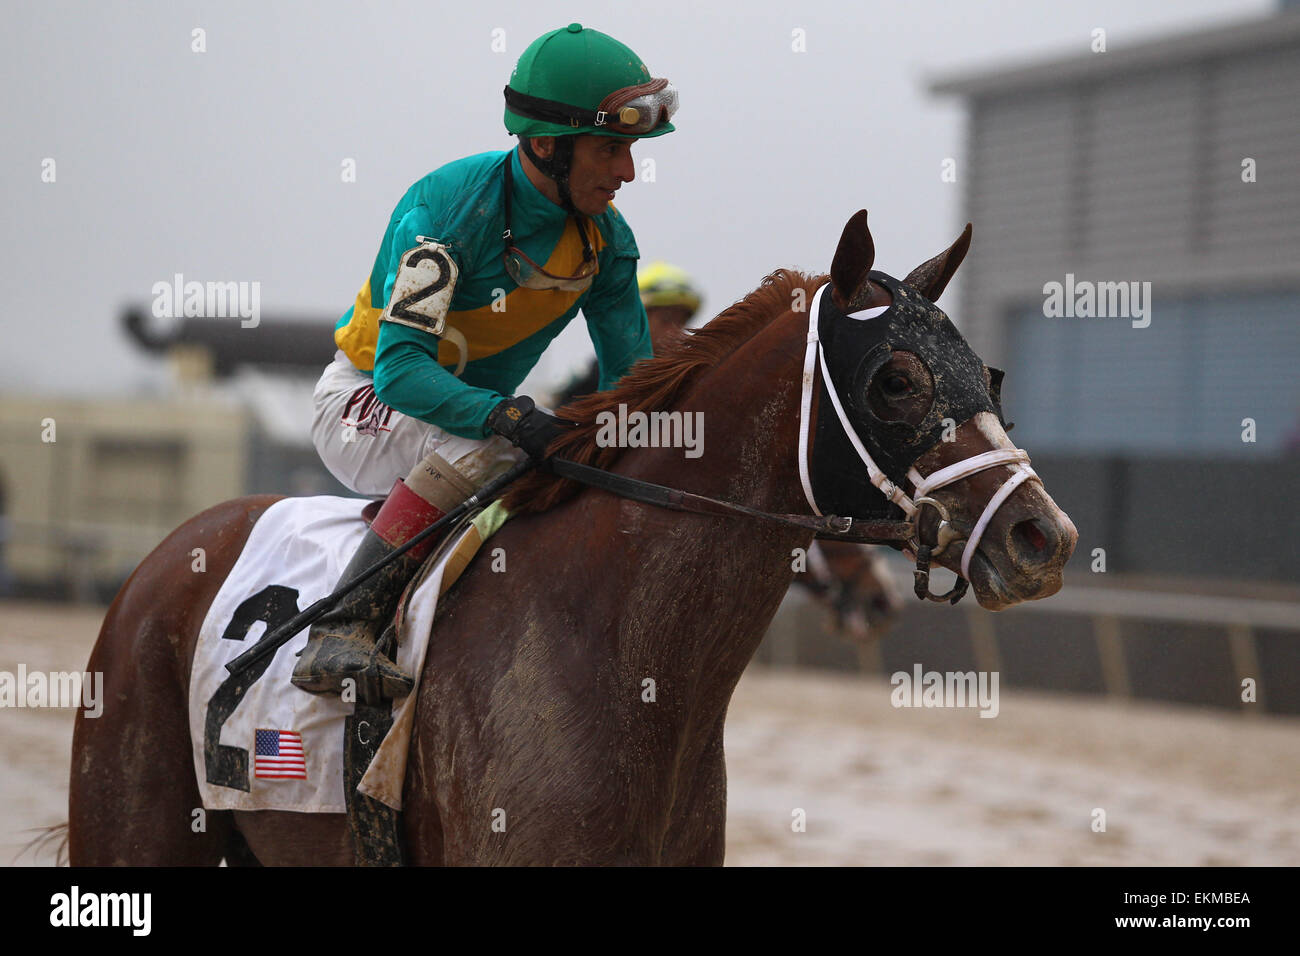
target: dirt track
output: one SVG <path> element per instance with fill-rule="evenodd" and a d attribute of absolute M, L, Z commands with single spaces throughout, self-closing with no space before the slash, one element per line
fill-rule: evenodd
<path fill-rule="evenodd" d="M 729 786 L 728 865 L 922 864 L 1129 865 L 1300 865 L 1300 720 L 1262 717 L 1250 719 L 1220 712 L 1002 691 L 1000 716 L 984 720 L 973 710 L 894 709 L 885 681 L 750 668 L 733 701 L 726 737 Z M 31 835 L 23 830 L 65 820 L 72 710 L 2 709 L 0 716 L 0 862 L 9 864 Z M 103 609 L 0 603 L 0 671 L 75 670 L 85 666 Z M 52 850 L 21 855 L 18 863 L 53 862 Z M 1106 811 L 1106 833 L 1091 831 L 1093 808 Z M 806 832 L 791 829 L 796 807 L 806 813 Z"/>

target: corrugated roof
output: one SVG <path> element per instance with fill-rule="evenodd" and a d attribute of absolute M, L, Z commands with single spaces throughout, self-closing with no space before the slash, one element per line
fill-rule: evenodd
<path fill-rule="evenodd" d="M 1018 67 L 965 71 L 927 81 L 931 93 L 956 95 L 974 98 L 1032 88 L 1045 88 L 1113 78 L 1124 73 L 1147 71 L 1202 59 L 1240 54 L 1289 45 L 1300 45 L 1300 10 L 1288 10 L 1255 19 L 1108 50 L 1104 53 L 1087 53 L 1065 57 L 1048 58 Z"/>

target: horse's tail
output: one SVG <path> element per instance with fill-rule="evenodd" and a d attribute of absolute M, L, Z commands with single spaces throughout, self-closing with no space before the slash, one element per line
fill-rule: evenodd
<path fill-rule="evenodd" d="M 33 861 L 54 840 L 58 840 L 55 852 L 55 866 L 67 865 L 68 859 L 69 823 L 65 821 L 51 826 L 32 828 L 38 833 L 35 837 L 19 849 L 12 862 L 16 865 L 20 857 L 29 850 L 33 850 Z"/>

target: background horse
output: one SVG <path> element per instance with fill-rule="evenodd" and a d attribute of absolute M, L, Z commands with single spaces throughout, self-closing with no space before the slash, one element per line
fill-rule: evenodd
<path fill-rule="evenodd" d="M 815 541 L 809 549 L 807 571 L 796 574 L 792 584 L 805 588 L 826 611 L 828 628 L 843 640 L 859 644 L 880 640 L 892 629 L 902 611 L 902 597 L 881 552 L 874 547 L 839 541 Z"/>
<path fill-rule="evenodd" d="M 665 511 L 534 472 L 515 484 L 506 502 L 517 515 L 492 540 L 508 556 L 505 574 L 476 561 L 444 599 L 423 672 L 405 786 L 403 823 L 409 861 L 420 864 L 721 864 L 727 800 L 722 732 L 729 699 L 793 576 L 792 556 L 812 543 L 812 533 L 778 523 Z M 344 815 L 209 811 L 200 833 L 193 824 L 200 804 L 188 727 L 187 691 L 195 640 L 206 611 L 257 519 L 276 498 L 255 496 L 222 504 L 185 523 L 142 562 L 111 605 L 87 669 L 104 673 L 106 706 L 100 719 L 77 718 L 73 747 L 69 839 L 73 865 L 115 864 L 348 864 L 354 859 Z M 663 356 L 640 364 L 613 390 L 571 405 L 566 416 L 586 423 L 550 449 L 560 456 L 771 512 L 808 512 L 796 459 L 808 304 L 825 279 L 783 270 Z M 1037 481 L 1024 481 L 993 512 L 971 566 L 971 585 L 981 606 L 994 609 L 1056 593 L 1077 533 Z M 853 414 L 854 427 L 910 435 L 943 388 L 916 354 L 895 349 L 875 373 L 861 399 L 876 412 Z M 678 448 L 603 448 L 596 440 L 595 414 L 622 404 L 630 409 L 702 412 L 708 429 L 705 455 L 687 460 Z M 847 224 L 835 256 L 828 293 L 841 309 L 890 305 L 890 291 L 869 277 L 875 250 L 862 211 Z M 1010 444 L 995 415 L 983 411 L 960 424 L 953 441 L 938 441 L 912 462 L 923 475 Z M 932 494 L 945 506 L 952 527 L 969 533 L 1012 469 L 990 466 Z M 912 272 L 905 283 L 930 300 L 937 299 L 965 254 L 970 228 L 952 247 Z M 191 571 L 191 550 L 206 548 L 207 572 Z M 936 561 L 959 568 L 959 549 L 949 546 Z"/>

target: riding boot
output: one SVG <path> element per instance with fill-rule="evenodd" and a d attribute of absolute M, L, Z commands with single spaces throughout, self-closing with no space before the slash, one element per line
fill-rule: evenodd
<path fill-rule="evenodd" d="M 377 638 L 393 618 L 400 595 L 437 543 L 437 535 L 387 564 L 372 577 L 351 590 L 336 607 L 312 626 L 306 645 L 292 673 L 291 684 L 313 693 L 342 693 L 344 679 L 356 680 L 358 697 L 367 700 L 377 694 L 388 699 L 411 693 L 413 677 L 376 649 Z M 343 584 L 388 555 L 472 494 L 473 488 L 454 468 L 439 458 L 432 465 L 427 457 L 405 481 L 398 479 L 341 576 L 339 584 Z"/>

